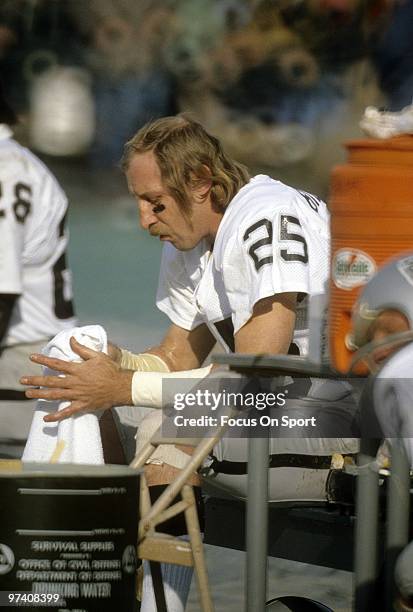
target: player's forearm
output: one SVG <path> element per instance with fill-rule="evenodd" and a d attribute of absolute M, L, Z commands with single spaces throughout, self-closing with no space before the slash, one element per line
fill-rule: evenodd
<path fill-rule="evenodd" d="M 180 371 L 184 371 L 199 368 L 204 362 L 207 356 L 215 343 L 215 340 L 206 325 L 202 324 L 192 330 L 186 330 L 172 323 L 165 336 L 158 345 L 147 350 L 145 352 L 156 356 L 163 361 L 171 372 Z"/>
<path fill-rule="evenodd" d="M 136 354 L 126 349 L 123 349 L 110 342 L 108 344 L 108 356 L 123 369 L 143 371 L 154 371 L 167 372 L 171 369 L 165 358 L 160 357 L 156 350 L 156 348 L 152 354 L 151 349 L 145 352 Z"/>
<path fill-rule="evenodd" d="M 183 382 L 180 385 L 181 393 L 185 386 L 188 390 L 194 386 L 195 380 L 199 380 L 204 378 L 210 373 L 213 366 L 210 365 L 205 367 L 185 371 L 171 372 L 134 372 L 131 382 L 131 400 L 133 405 L 159 409 L 163 408 L 170 400 L 170 395 L 169 390 L 173 393 L 176 388 L 174 381 L 179 380 Z"/>
<path fill-rule="evenodd" d="M 130 381 L 130 397 L 123 403 L 154 408 L 162 408 L 165 402 L 164 385 L 177 378 L 186 380 L 201 379 L 205 377 L 210 371 L 212 366 L 201 368 L 179 371 L 170 372 L 168 367 L 164 360 L 160 358 L 161 351 L 153 353 L 134 354 L 124 349 L 120 349 L 120 366 L 127 369 L 128 372 L 133 371 L 133 375 Z M 122 393 L 123 397 L 126 397 L 126 393 Z M 126 382 L 129 381 L 127 377 Z"/>
<path fill-rule="evenodd" d="M 136 354 L 133 353 L 124 349 L 121 349 L 121 357 L 119 365 L 124 369 L 128 369 L 136 371 L 153 372 L 151 371 L 160 372 L 169 372 L 170 369 L 167 363 L 157 355 L 148 352 Z"/>
<path fill-rule="evenodd" d="M 200 359 L 196 356 L 184 351 L 174 350 L 159 345 L 146 350 L 142 353 L 135 354 L 125 349 L 118 349 L 119 353 L 109 352 L 109 356 L 123 368 L 141 371 L 150 371 L 173 372 L 198 368 L 201 364 Z"/>

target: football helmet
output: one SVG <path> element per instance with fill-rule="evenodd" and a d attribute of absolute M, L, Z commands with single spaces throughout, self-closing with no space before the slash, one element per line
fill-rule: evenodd
<path fill-rule="evenodd" d="M 354 359 L 358 361 L 373 349 L 393 344 L 397 346 L 413 339 L 413 252 L 409 252 L 392 259 L 383 266 L 379 270 L 366 285 L 361 292 L 353 308 L 352 317 L 352 331 L 348 340 L 348 345 L 354 350 L 359 350 Z M 410 330 L 388 336 L 384 340 L 377 342 L 371 342 L 371 326 L 376 321 L 380 314 L 387 310 L 396 310 L 405 316 L 409 324 Z"/>

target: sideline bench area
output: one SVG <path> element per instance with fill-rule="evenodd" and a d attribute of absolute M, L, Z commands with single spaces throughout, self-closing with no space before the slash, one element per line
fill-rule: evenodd
<path fill-rule="evenodd" d="M 348 510 L 333 504 L 308 505 L 304 504 L 290 506 L 284 503 L 269 505 L 268 518 L 268 555 L 275 557 L 348 571 L 354 571 L 354 539 L 355 517 L 351 514 L 347 514 Z M 206 518 L 204 543 L 240 550 L 246 550 L 246 504 L 238 500 L 208 497 L 205 508 Z"/>
<path fill-rule="evenodd" d="M 245 509 L 231 501 L 231 508 L 223 500 L 209 499 L 207 506 L 206 543 L 215 543 L 236 548 L 246 546 L 247 554 L 247 579 L 246 608 L 248 612 L 265 608 L 266 578 L 266 554 L 340 569 L 354 570 L 355 574 L 355 612 L 363 612 L 374 609 L 378 611 L 376 596 L 380 586 L 383 610 L 392 610 L 395 595 L 394 568 L 397 557 L 411 537 L 411 524 L 410 505 L 411 489 L 410 470 L 401 440 L 393 440 L 391 448 L 391 471 L 385 488 L 375 462 L 376 440 L 362 438 L 354 479 L 357 480 L 354 512 L 339 505 L 332 507 L 328 504 L 307 506 L 295 503 L 284 506 L 267 503 L 267 479 L 262 475 L 268 473 L 268 440 L 250 438 L 249 443 L 249 466 L 248 477 L 249 489 L 246 516 Z M 233 354 L 216 356 L 216 362 L 227 365 L 232 370 L 246 376 L 267 376 L 294 375 L 321 378 L 342 378 L 338 372 L 323 364 L 314 363 L 304 358 L 289 355 L 277 356 Z M 361 411 L 371 411 L 371 395 L 363 392 L 359 405 Z M 221 521 L 225 528 L 218 526 Z M 382 513 L 385 506 L 385 519 Z"/>

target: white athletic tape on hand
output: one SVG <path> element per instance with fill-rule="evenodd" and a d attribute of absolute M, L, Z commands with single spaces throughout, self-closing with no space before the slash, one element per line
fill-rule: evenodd
<path fill-rule="evenodd" d="M 121 349 L 121 360 L 120 364 L 121 368 L 140 371 L 168 372 L 169 369 L 165 362 L 159 357 L 150 353 L 136 354 L 124 349 Z"/>

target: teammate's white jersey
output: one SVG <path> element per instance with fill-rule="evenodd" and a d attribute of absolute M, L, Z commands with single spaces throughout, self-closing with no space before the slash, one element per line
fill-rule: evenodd
<path fill-rule="evenodd" d="M 213 250 L 209 252 L 206 242 L 202 241 L 192 251 L 180 252 L 169 244 L 164 246 L 156 305 L 176 324 L 189 330 L 204 322 L 226 350 L 234 350 L 234 335 L 251 318 L 254 305 L 261 299 L 280 293 L 296 292 L 300 295 L 294 340 L 301 354 L 306 353 L 308 336 L 306 317 L 307 301 L 306 296 L 324 292 L 329 272 L 329 216 L 325 203 L 309 193 L 296 190 L 267 176 L 258 175 L 242 188 L 229 204 L 218 229 Z"/>
<path fill-rule="evenodd" d="M 410 464 L 413 468 L 413 412 L 412 408 L 413 398 L 413 341 L 406 346 L 400 349 L 387 360 L 375 378 L 372 391 L 374 409 L 384 434 L 388 438 L 402 438 Z"/>
<path fill-rule="evenodd" d="M 33 342 L 53 336 L 63 329 L 72 327 L 77 323 L 73 315 L 71 278 L 70 271 L 66 268 L 65 254 L 68 238 L 64 228 L 64 220 L 67 209 L 67 198 L 51 173 L 37 157 L 13 140 L 11 130 L 5 125 L 0 124 L 0 293 L 20 295 L 15 305 L 9 327 L 2 342 L 2 346 Z"/>

